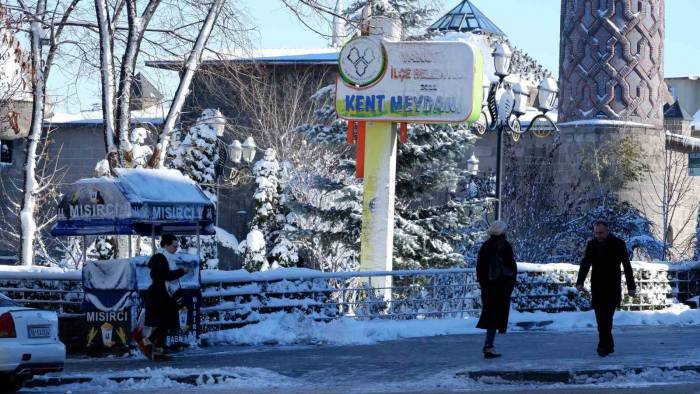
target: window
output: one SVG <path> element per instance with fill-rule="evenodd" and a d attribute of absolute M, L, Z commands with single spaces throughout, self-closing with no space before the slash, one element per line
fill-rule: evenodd
<path fill-rule="evenodd" d="M 0 140 L 0 165 L 5 164 L 12 164 L 12 158 L 13 142 L 11 141 Z"/>

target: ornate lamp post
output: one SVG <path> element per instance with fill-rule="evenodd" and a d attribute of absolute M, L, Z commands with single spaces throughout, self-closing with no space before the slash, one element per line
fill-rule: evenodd
<path fill-rule="evenodd" d="M 488 86 L 487 98 L 482 110 L 483 125 L 477 125 L 477 131 L 482 134 L 488 131 L 497 133 L 496 189 L 495 193 L 496 203 L 495 215 L 497 220 L 501 218 L 502 199 L 503 148 L 503 132 L 509 133 L 516 143 L 520 138 L 521 134 L 531 131 L 538 137 L 544 137 L 558 130 L 557 126 L 547 113 L 555 108 L 558 92 L 557 84 L 551 77 L 540 82 L 538 86 L 538 99 L 537 108 L 541 113 L 533 118 L 527 129 L 522 130 L 519 118 L 527 112 L 530 90 L 523 81 L 513 84 L 506 80 L 510 73 L 512 52 L 506 43 L 498 43 L 493 53 L 495 73 L 499 80 L 491 82 Z"/>
<path fill-rule="evenodd" d="M 254 159 L 257 152 L 257 146 L 252 136 L 250 136 L 242 143 L 238 140 L 234 140 L 227 148 L 228 158 L 235 166 L 231 168 L 231 171 L 227 177 L 226 182 L 231 185 L 234 186 L 247 182 L 252 179 L 252 170 L 250 166 Z"/>

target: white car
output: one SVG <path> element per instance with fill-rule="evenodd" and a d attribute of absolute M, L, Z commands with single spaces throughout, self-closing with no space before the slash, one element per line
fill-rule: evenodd
<path fill-rule="evenodd" d="M 66 354 L 65 346 L 58 338 L 58 318 L 56 312 L 44 311 L 20 306 L 9 298 L 0 293 L 0 392 L 20 390 L 25 380 L 31 379 L 33 375 L 62 371 L 65 362 Z"/>

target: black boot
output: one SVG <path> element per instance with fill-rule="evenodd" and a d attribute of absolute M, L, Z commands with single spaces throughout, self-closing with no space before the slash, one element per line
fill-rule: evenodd
<path fill-rule="evenodd" d="M 485 346 L 483 349 L 484 358 L 487 359 L 491 359 L 501 357 L 501 353 L 496 353 L 493 346 Z"/>

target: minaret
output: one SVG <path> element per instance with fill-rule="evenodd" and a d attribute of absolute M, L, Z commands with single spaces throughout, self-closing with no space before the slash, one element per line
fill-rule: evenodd
<path fill-rule="evenodd" d="M 343 9 L 343 0 L 337 0 L 336 5 L 334 10 L 333 23 L 333 27 L 332 42 L 330 46 L 340 48 L 343 44 L 343 42 L 346 35 L 343 20 L 340 16 L 342 15 Z"/>
<path fill-rule="evenodd" d="M 664 78 L 664 43 L 665 25 L 664 0 L 561 0 L 559 85 L 560 91 L 558 120 L 562 145 L 557 164 L 562 186 L 566 187 L 581 182 L 598 188 L 599 195 L 590 195 L 588 200 L 592 205 L 600 203 L 601 189 L 596 177 L 581 171 L 584 152 L 616 145 L 623 140 L 632 141 L 640 147 L 639 154 L 634 157 L 648 166 L 650 173 L 621 186 L 614 185 L 605 189 L 640 209 L 659 229 L 664 227 L 659 210 L 660 199 L 654 192 L 662 189 L 665 151 L 663 124 L 663 107 L 668 96 Z M 612 171 L 622 171 L 617 164 L 610 167 Z"/>
<path fill-rule="evenodd" d="M 665 24 L 664 19 L 664 0 L 562 0 L 561 16 L 560 71 L 559 123 L 576 122 L 587 124 L 598 124 L 610 121 L 639 123 L 658 129 L 663 125 L 662 111 L 666 96 L 663 61 Z"/>

